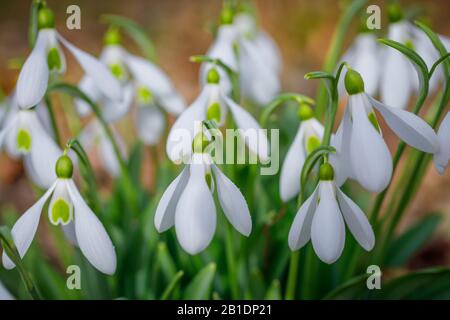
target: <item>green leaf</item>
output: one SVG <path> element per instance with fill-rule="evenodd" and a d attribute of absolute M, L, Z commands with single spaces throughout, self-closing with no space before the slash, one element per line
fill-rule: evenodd
<path fill-rule="evenodd" d="M 157 253 L 157 260 L 160 265 L 162 271 L 168 282 L 169 281 L 175 276 L 175 275 L 177 271 L 176 266 L 169 252 L 165 243 L 164 242 L 160 242 L 159 244 L 158 242 Z"/>
<path fill-rule="evenodd" d="M 431 214 L 420 220 L 409 229 L 392 242 L 388 250 L 386 261 L 386 266 L 400 266 L 406 263 L 414 253 L 418 251 L 430 238 L 443 218 L 440 214 Z"/>
<path fill-rule="evenodd" d="M 210 263 L 205 267 L 201 270 L 198 273 L 186 288 L 184 294 L 184 299 L 193 300 L 204 300 L 209 298 L 211 293 L 212 285 L 216 269 L 216 263 Z"/>
<path fill-rule="evenodd" d="M 382 290 L 377 290 L 373 298 L 380 299 L 450 299 L 450 268 L 446 267 L 441 268 L 434 268 L 423 270 L 405 275 L 394 279 L 382 286 Z"/>
<path fill-rule="evenodd" d="M 304 77 L 306 80 L 317 79 L 324 79 L 333 80 L 333 82 L 335 78 L 334 75 L 328 72 L 320 71 L 315 71 L 307 73 L 306 73 Z"/>
<path fill-rule="evenodd" d="M 363 274 L 355 277 L 345 282 L 341 285 L 337 287 L 329 293 L 323 298 L 326 300 L 339 300 L 361 298 L 365 291 L 367 291 L 366 283 L 367 275 Z"/>
<path fill-rule="evenodd" d="M 118 15 L 107 14 L 101 16 L 101 21 L 122 29 L 135 41 L 140 48 L 146 58 L 152 61 L 156 61 L 156 56 L 155 47 L 152 41 L 142 27 L 132 20 Z"/>
<path fill-rule="evenodd" d="M 274 280 L 268 289 L 265 296 L 265 300 L 280 300 L 282 299 L 282 295 L 281 291 L 280 284 L 279 280 Z"/>
<path fill-rule="evenodd" d="M 179 283 L 184 274 L 184 273 L 181 269 L 173 278 L 161 296 L 161 300 L 166 300 L 168 299 L 170 295 Z"/>

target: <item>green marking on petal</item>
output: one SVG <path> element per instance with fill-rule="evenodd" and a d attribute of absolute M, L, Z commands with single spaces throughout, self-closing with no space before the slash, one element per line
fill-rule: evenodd
<path fill-rule="evenodd" d="M 21 151 L 29 152 L 31 148 L 31 137 L 30 133 L 26 130 L 25 129 L 21 129 L 18 131 L 17 138 L 17 148 Z"/>
<path fill-rule="evenodd" d="M 220 104 L 217 102 L 215 102 L 208 107 L 207 112 L 207 120 L 213 120 L 219 123 L 221 118 L 221 111 Z"/>
<path fill-rule="evenodd" d="M 153 95 L 151 91 L 146 87 L 144 86 L 139 86 L 137 90 L 137 95 L 138 103 L 141 104 L 147 104 L 151 103 L 153 99 Z"/>
<path fill-rule="evenodd" d="M 117 63 L 113 63 L 115 64 L 110 64 L 110 66 L 109 66 L 112 73 L 117 79 L 121 79 L 125 76 L 125 72 L 121 64 Z"/>
<path fill-rule="evenodd" d="M 369 113 L 368 118 L 371 123 L 378 132 L 379 133 L 381 133 L 381 129 L 376 117 L 375 113 L 373 111 Z"/>
<path fill-rule="evenodd" d="M 48 66 L 50 70 L 60 70 L 62 65 L 61 58 L 58 50 L 55 46 L 48 51 L 47 58 L 47 60 Z"/>
<path fill-rule="evenodd" d="M 311 136 L 307 138 L 306 144 L 306 148 L 307 154 L 309 154 L 321 145 L 321 141 L 317 136 L 313 135 L 311 135 Z"/>
<path fill-rule="evenodd" d="M 61 198 L 58 198 L 53 204 L 51 209 L 51 213 L 50 220 L 52 224 L 57 225 L 61 223 L 65 225 L 69 223 L 71 219 L 71 213 L 70 206 L 65 199 Z"/>
<path fill-rule="evenodd" d="M 211 173 L 206 173 L 205 178 L 207 184 L 209 189 L 212 190 L 213 186 L 213 178 Z"/>

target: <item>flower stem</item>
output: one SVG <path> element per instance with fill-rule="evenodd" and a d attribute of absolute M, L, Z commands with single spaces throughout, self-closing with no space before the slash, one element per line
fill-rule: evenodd
<path fill-rule="evenodd" d="M 360 11 L 367 1 L 368 0 L 355 0 L 346 8 L 338 23 L 337 27 L 328 50 L 322 70 L 329 72 L 333 72 L 337 65 L 344 43 L 345 38 L 348 32 L 348 30 L 355 15 Z M 326 88 L 322 83 L 319 87 L 316 99 L 317 104 L 316 108 L 318 117 L 320 117 L 324 114 L 327 98 L 327 93 Z"/>
<path fill-rule="evenodd" d="M 237 279 L 236 268 L 236 258 L 233 253 L 233 244 L 232 233 L 230 225 L 226 224 L 225 227 L 225 242 L 226 250 L 227 264 L 229 275 L 229 279 L 231 291 L 231 295 L 232 299 L 239 299 L 239 287 Z"/>
<path fill-rule="evenodd" d="M 45 103 L 48 111 L 51 124 L 54 136 L 55 141 L 59 147 L 60 145 L 61 147 L 61 140 L 59 131 L 53 106 L 49 95 L 45 95 Z"/>
<path fill-rule="evenodd" d="M 295 295 L 297 283 L 298 272 L 298 268 L 300 256 L 300 251 L 298 250 L 299 251 L 292 252 L 290 260 L 289 270 L 287 284 L 285 299 L 287 300 L 291 300 L 295 299 Z"/>
<path fill-rule="evenodd" d="M 27 291 L 34 300 L 43 300 L 33 280 L 24 266 L 21 259 L 13 240 L 10 230 L 5 226 L 0 227 L 0 228 L 0 238 L 2 246 L 5 252 L 15 265 L 18 271 L 25 286 Z"/>

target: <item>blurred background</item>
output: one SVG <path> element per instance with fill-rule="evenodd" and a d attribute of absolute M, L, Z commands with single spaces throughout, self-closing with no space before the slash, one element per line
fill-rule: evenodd
<path fill-rule="evenodd" d="M 189 62 L 190 55 L 205 53 L 212 41 L 211 27 L 217 20 L 222 4 L 220 0 L 194 0 L 190 1 L 176 0 L 165 1 L 151 0 L 99 0 L 95 1 L 81 0 L 47 0 L 48 5 L 55 11 L 57 30 L 78 47 L 95 55 L 100 53 L 106 25 L 100 22 L 100 16 L 107 13 L 120 15 L 133 19 L 147 30 L 156 47 L 158 62 L 169 75 L 177 88 L 190 103 L 199 92 L 198 75 L 199 65 Z M 320 69 L 340 13 L 340 1 L 328 0 L 261 0 L 254 1 L 260 24 L 275 40 L 280 47 L 284 63 L 282 77 L 283 91 L 293 91 L 314 97 L 319 82 L 303 80 L 306 72 Z M 427 213 L 438 211 L 445 214 L 445 219 L 435 237 L 410 263 L 412 268 L 450 264 L 450 170 L 441 178 L 430 165 L 426 178 L 402 224 L 408 225 Z M 10 1 L 1 0 L 0 8 L 0 88 L 8 95 L 14 88 L 20 65 L 29 53 L 27 37 L 30 0 Z M 0 216 L 6 210 L 25 211 L 35 200 L 33 190 L 25 176 L 21 162 L 12 160 L 2 153 L 0 159 Z M 435 31 L 450 37 L 450 2 L 446 0 L 428 1 L 400 1 L 404 6 L 417 11 L 418 15 L 423 15 Z M 65 25 L 66 7 L 75 3 L 81 7 L 81 30 L 68 30 Z M 65 79 L 72 83 L 77 83 L 83 72 L 70 55 L 66 55 L 69 64 Z M 151 166 L 152 158 L 148 154 L 143 176 L 144 183 L 151 189 L 154 183 Z M 384 125 L 383 132 L 393 153 L 398 141 Z M 98 168 L 98 178 L 106 190 L 110 182 L 108 176 Z M 383 1 L 371 1 L 381 6 L 383 23 L 381 33 L 385 32 L 387 24 Z M 125 38 L 125 44 L 130 51 L 139 53 L 138 49 L 131 40 Z M 40 242 L 45 244 L 45 231 L 40 228 Z M 355 33 L 349 33 L 346 41 L 349 45 Z M 160 146 L 159 157 L 166 157 Z M 68 139 L 69 132 L 63 132 Z"/>

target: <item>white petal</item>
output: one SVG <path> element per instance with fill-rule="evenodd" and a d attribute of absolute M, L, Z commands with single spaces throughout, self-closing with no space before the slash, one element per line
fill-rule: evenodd
<path fill-rule="evenodd" d="M 103 130 L 103 128 L 99 128 L 102 130 L 99 139 L 99 150 L 102 160 L 103 158 L 105 168 L 108 172 L 108 173 L 114 177 L 118 177 L 121 171 L 119 161 L 117 157 L 112 144 Z M 122 138 L 119 134 L 114 128 L 115 127 L 110 126 L 110 128 L 113 133 L 115 140 L 117 143 L 123 158 L 126 158 L 126 146 Z"/>
<path fill-rule="evenodd" d="M 425 152 L 432 153 L 436 152 L 439 148 L 439 144 L 437 136 L 429 124 L 416 115 L 410 112 L 385 105 L 379 102 L 375 99 L 367 95 L 366 94 L 366 99 L 380 112 L 388 125 L 396 134 L 397 136 L 408 144 L 415 148 Z"/>
<path fill-rule="evenodd" d="M 352 167 L 352 171 L 356 180 L 367 190 L 375 192 L 379 192 L 385 189 L 390 181 L 392 173 L 392 159 L 388 148 L 382 137 L 368 119 L 362 94 L 350 96 L 350 99 L 355 99 L 352 103 L 352 109 L 353 123 L 350 144 L 350 154 Z"/>
<path fill-rule="evenodd" d="M 68 223 L 70 224 L 65 225 L 61 225 L 64 235 L 69 242 L 73 245 L 77 247 L 79 247 L 78 242 L 76 236 L 75 227 L 75 223 L 76 222 L 72 221 Z"/>
<path fill-rule="evenodd" d="M 316 188 L 309 198 L 304 202 L 297 212 L 289 232 L 288 241 L 290 249 L 294 251 L 299 249 L 305 245 L 310 239 L 311 235 L 311 230 L 312 220 L 317 206 L 318 186 Z"/>
<path fill-rule="evenodd" d="M 175 227 L 178 240 L 183 249 L 189 253 L 194 254 L 198 253 L 206 248 L 213 238 L 216 226 L 216 213 L 214 200 L 205 179 L 205 165 L 194 160 L 190 167 L 190 176 L 186 186 L 180 197 L 176 208 L 175 219 Z M 194 157 L 199 154 L 194 154 Z"/>
<path fill-rule="evenodd" d="M 175 223 L 175 213 L 177 204 L 181 194 L 185 188 L 189 178 L 189 166 L 186 166 L 180 174 L 172 181 L 163 194 L 158 204 L 155 215 L 154 220 L 155 226 L 158 232 L 163 232 L 167 230 L 172 227 Z"/>
<path fill-rule="evenodd" d="M 377 89 L 380 75 L 380 52 L 376 38 L 373 34 L 364 34 L 358 36 L 357 40 L 357 49 L 354 61 L 348 61 L 353 69 L 357 70 L 361 75 L 364 81 L 365 92 L 371 95 L 375 94 Z M 345 74 L 342 74 L 341 77 L 344 78 Z"/>
<path fill-rule="evenodd" d="M 231 99 L 226 96 L 222 93 L 222 98 L 230 109 L 233 116 L 235 122 L 250 151 L 256 154 L 264 161 L 268 159 L 269 155 L 269 143 L 267 137 L 265 133 L 261 128 L 256 120 L 245 110 Z"/>
<path fill-rule="evenodd" d="M 221 206 L 228 220 L 234 227 L 238 231 L 245 236 L 249 236 L 252 228 L 252 222 L 248 206 L 246 201 L 238 187 L 214 165 L 211 166 L 214 172 L 218 196 Z"/>
<path fill-rule="evenodd" d="M 313 247 L 319 258 L 323 261 L 330 264 L 336 261 L 340 256 L 344 247 L 345 241 L 345 225 L 336 199 L 334 182 L 330 181 L 321 181 L 319 184 L 319 202 L 312 221 L 311 230 L 311 238 Z"/>
<path fill-rule="evenodd" d="M 296 135 L 287 153 L 282 166 L 280 177 L 280 195 L 283 202 L 287 202 L 300 192 L 300 180 L 301 172 L 306 156 L 306 152 L 304 148 L 304 123 L 302 122 L 299 127 Z"/>
<path fill-rule="evenodd" d="M 110 275 L 114 274 L 116 267 L 116 254 L 112 243 L 101 222 L 84 201 L 73 181 L 70 178 L 67 182 L 69 193 L 74 205 L 75 211 L 75 231 L 80 250 L 93 266 L 103 273 Z"/>
<path fill-rule="evenodd" d="M 157 144 L 160 140 L 165 128 L 166 122 L 164 115 L 158 107 L 154 105 L 147 105 L 138 107 L 136 121 L 136 125 L 139 138 L 147 145 L 153 145 Z"/>
<path fill-rule="evenodd" d="M 0 301 L 12 300 L 16 300 L 14 298 L 9 291 L 5 288 L 1 282 L 0 283 Z"/>
<path fill-rule="evenodd" d="M 104 95 L 110 99 L 120 101 L 122 98 L 122 89 L 119 82 L 110 71 L 106 66 L 93 56 L 79 49 L 67 41 L 62 36 L 58 34 L 59 39 L 64 45 L 74 56 L 78 61 L 83 69 L 90 78 L 92 78 L 98 88 Z"/>
<path fill-rule="evenodd" d="M 37 40 L 34 48 L 30 55 L 25 62 L 18 77 L 17 86 L 17 99 L 18 103 L 21 108 L 29 108 L 38 104 L 42 99 L 46 91 L 48 85 L 49 73 L 47 61 L 47 56 L 48 34 L 41 30 L 38 34 Z"/>
<path fill-rule="evenodd" d="M 30 115 L 30 120 L 32 140 L 30 155 L 29 153 L 31 164 L 39 180 L 33 182 L 43 188 L 48 188 L 56 179 L 55 166 L 57 161 L 62 154 L 62 150 L 58 147 L 54 141 L 46 132 L 40 123 L 34 111 Z"/>
<path fill-rule="evenodd" d="M 129 54 L 126 57 L 127 64 L 134 78 L 141 84 L 149 88 L 160 103 L 162 107 L 167 109 L 167 111 L 173 114 L 179 114 L 186 107 L 183 99 L 176 91 L 171 81 L 162 69 L 157 66 L 146 59 Z"/>
<path fill-rule="evenodd" d="M 444 173 L 446 167 L 447 167 L 450 156 L 450 112 L 448 112 L 444 118 L 441 123 L 437 134 L 439 141 L 440 147 L 438 152 L 434 155 L 433 160 L 435 164 L 436 168 L 440 174 Z"/>
<path fill-rule="evenodd" d="M 38 225 L 42 210 L 45 204 L 52 193 L 56 185 L 56 181 L 54 181 L 53 185 L 49 188 L 43 196 L 31 207 L 19 218 L 13 227 L 11 231 L 12 236 L 15 244 L 19 253 L 20 257 L 23 258 L 29 247 L 34 237 L 37 230 Z M 10 259 L 4 250 L 2 258 L 3 264 L 6 269 L 11 269 L 15 267 L 15 265 Z"/>
<path fill-rule="evenodd" d="M 134 96 L 134 87 L 132 84 L 128 84 L 123 87 L 123 99 L 120 101 L 108 99 L 106 98 L 103 104 L 102 112 L 106 121 L 110 123 L 118 120 L 124 117 L 128 112 L 133 102 Z"/>
<path fill-rule="evenodd" d="M 358 205 L 356 204 L 340 190 L 337 187 L 337 197 L 341 211 L 344 217 L 345 222 L 357 241 L 366 251 L 370 251 L 374 247 L 375 241 L 375 236 L 371 226 L 364 212 L 360 209 Z"/>
<path fill-rule="evenodd" d="M 85 75 L 78 84 L 78 88 L 90 98 L 94 102 L 98 102 L 101 97 L 101 93 L 98 89 L 96 85 L 94 80 L 89 76 Z M 77 98 L 74 102 L 75 102 L 75 106 L 77 111 L 80 116 L 84 117 L 88 115 L 92 112 L 90 105 L 83 100 Z"/>
<path fill-rule="evenodd" d="M 349 178 L 353 177 L 352 172 L 350 157 L 350 142 L 352 129 L 352 125 L 350 113 L 352 100 L 350 98 L 349 104 L 346 108 L 342 121 L 339 127 L 335 136 L 331 138 L 332 146 L 336 147 L 336 153 L 331 153 L 329 156 L 329 160 L 334 169 L 334 176 L 335 182 L 337 186 L 341 186 Z"/>
<path fill-rule="evenodd" d="M 167 140 L 166 151 L 170 159 L 174 162 L 179 162 L 184 158 L 190 156 L 192 152 L 192 141 L 199 128 L 195 126 L 195 122 L 200 122 L 204 120 L 206 111 L 207 103 L 211 86 L 206 85 L 198 97 L 179 117 L 175 122 L 170 130 Z"/>
<path fill-rule="evenodd" d="M 259 31 L 256 36 L 255 41 L 261 53 L 264 57 L 264 59 L 273 70 L 277 73 L 281 71 L 282 61 L 281 57 L 281 53 L 278 47 L 275 42 L 270 36 L 270 35 L 263 31 Z"/>

